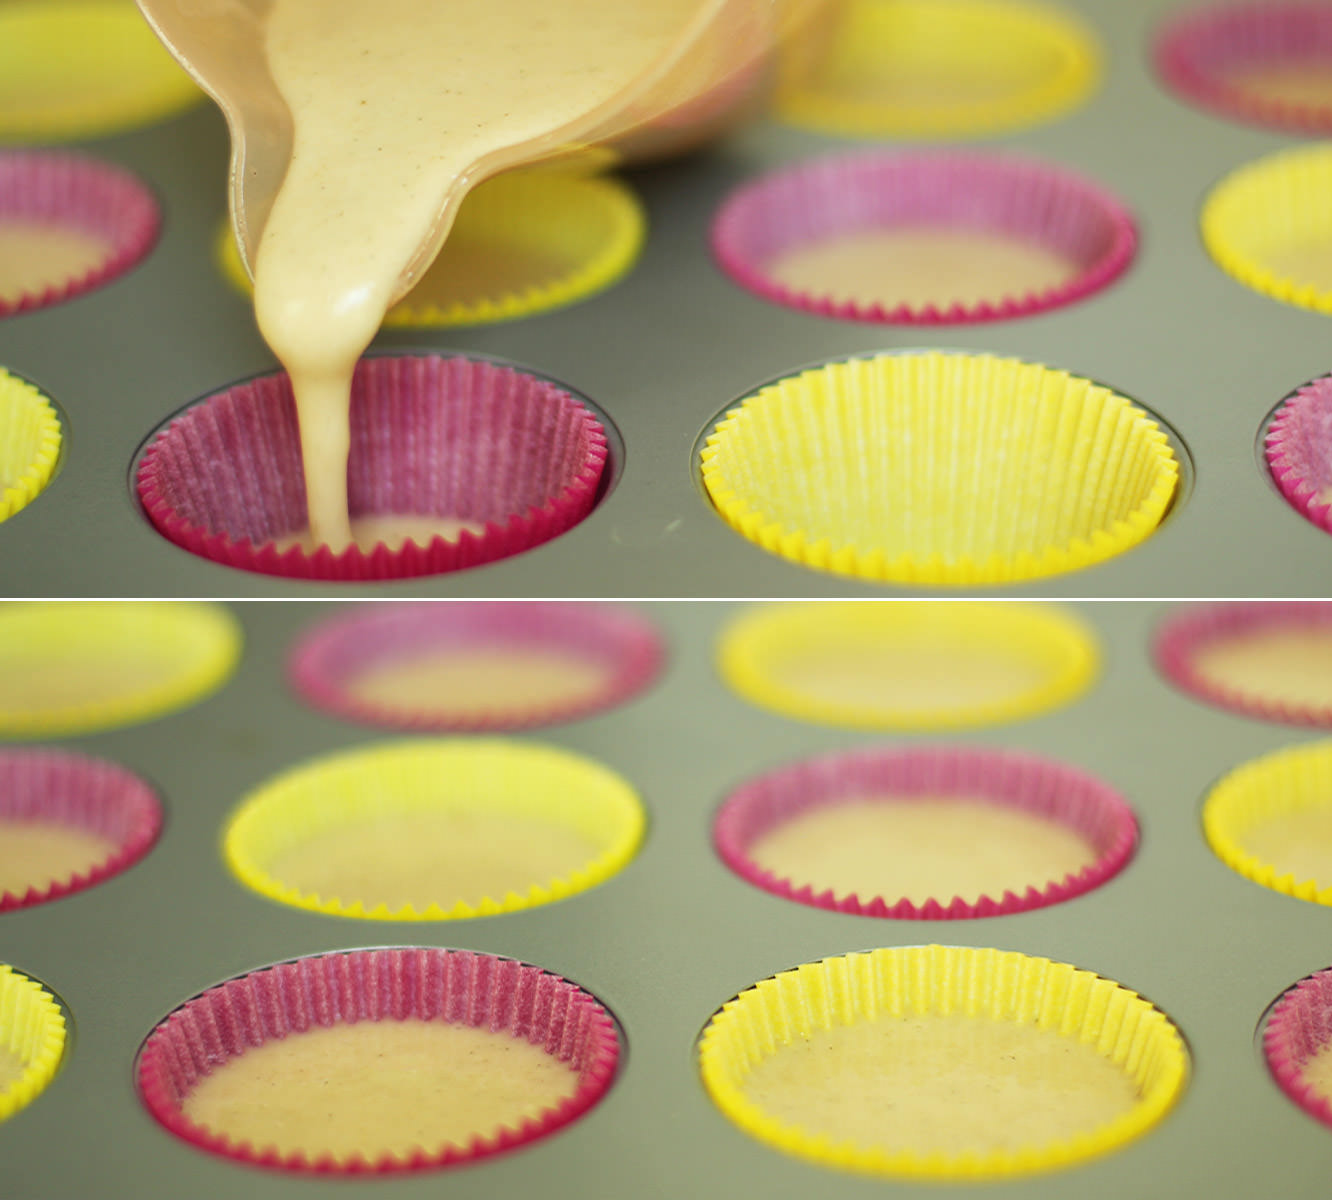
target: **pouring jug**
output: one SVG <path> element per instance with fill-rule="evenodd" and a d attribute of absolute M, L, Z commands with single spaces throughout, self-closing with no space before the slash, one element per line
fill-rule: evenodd
<path fill-rule="evenodd" d="M 465 194 L 481 180 L 511 167 L 552 160 L 642 161 L 671 154 L 698 144 L 749 115 L 761 101 L 773 53 L 783 37 L 797 35 L 825 0 L 698 0 L 670 48 L 619 94 L 573 120 L 538 137 L 500 148 L 477 163 L 441 197 L 437 217 L 399 278 L 393 299 L 402 298 L 437 255 Z M 251 275 L 257 248 L 292 154 L 293 120 L 264 60 L 264 23 L 274 0 L 137 0 L 138 6 L 164 44 L 224 112 L 231 138 L 230 213 L 242 260 Z M 496 20 L 503 20 L 503 0 L 496 0 Z"/>

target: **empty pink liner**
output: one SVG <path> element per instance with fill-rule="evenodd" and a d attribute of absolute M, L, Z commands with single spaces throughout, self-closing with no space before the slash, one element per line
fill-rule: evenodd
<path fill-rule="evenodd" d="M 1312 523 L 1332 534 L 1332 375 L 1318 378 L 1299 389 L 1281 405 L 1271 421 L 1264 439 L 1264 454 L 1273 479 L 1282 495 L 1293 508 Z"/>
<path fill-rule="evenodd" d="M 289 659 L 289 677 L 295 690 L 314 706 L 354 722 L 397 729 L 490 731 L 534 727 L 568 721 L 614 707 L 649 686 L 661 669 L 664 651 L 657 630 L 630 610 L 610 605 L 572 602 L 457 602 L 444 603 L 399 603 L 359 607 L 353 612 L 321 623 L 297 642 Z M 430 653 L 490 648 L 520 652 L 550 649 L 571 653 L 605 670 L 600 690 L 538 708 L 478 707 L 446 713 L 391 707 L 362 700 L 347 688 L 365 669 Z"/>
<path fill-rule="evenodd" d="M 1256 601 L 1219 603 L 1191 608 L 1165 622 L 1155 634 L 1153 653 L 1159 671 L 1177 688 L 1207 703 L 1248 716 L 1302 726 L 1332 727 L 1332 706 L 1285 702 L 1278 696 L 1232 686 L 1208 676 L 1199 667 L 1199 654 L 1211 646 L 1268 632 L 1306 631 L 1332 635 L 1332 602 L 1304 601 Z"/>
<path fill-rule="evenodd" d="M 775 303 L 835 318 L 891 323 L 935 325 L 1014 318 L 1065 305 L 1105 287 L 1124 271 L 1135 253 L 1137 239 L 1133 220 L 1122 204 L 1105 190 L 1074 174 L 1034 160 L 980 152 L 910 153 L 871 151 L 832 156 L 776 171 L 739 188 L 725 201 L 712 226 L 712 248 L 719 265 L 742 286 Z M 1073 276 L 1065 283 L 1040 292 L 1007 294 L 947 306 L 869 303 L 792 289 L 772 276 L 772 266 L 783 254 L 836 237 L 920 226 L 992 234 L 1051 250 L 1069 262 Z"/>
<path fill-rule="evenodd" d="M 1262 1035 L 1263 1050 L 1270 1070 L 1281 1089 L 1304 1111 L 1325 1125 L 1332 1126 L 1332 1100 L 1311 1086 L 1305 1075 L 1305 1069 L 1314 1056 L 1332 1046 L 1332 967 L 1305 978 L 1284 994 L 1273 1008 Z"/>
<path fill-rule="evenodd" d="M 1242 73 L 1255 69 L 1277 71 L 1284 67 L 1313 68 L 1332 76 L 1332 3 L 1321 0 L 1287 3 L 1266 1 L 1208 6 L 1171 18 L 1156 37 L 1153 53 L 1156 68 L 1164 83 L 1184 99 L 1204 109 L 1240 121 L 1293 132 L 1320 133 L 1332 132 L 1332 102 L 1311 101 L 1265 93 L 1262 87 L 1246 83 Z"/>
<path fill-rule="evenodd" d="M 621 1052 L 617 1025 L 595 998 L 575 985 L 540 968 L 501 957 L 458 950 L 408 947 L 339 952 L 303 958 L 261 969 L 214 987 L 171 1013 L 150 1033 L 138 1055 L 136 1078 L 141 1097 L 152 1116 L 170 1132 L 201 1149 L 256 1166 L 289 1172 L 366 1175 L 413 1171 L 456 1165 L 509 1151 L 556 1132 L 595 1105 L 612 1084 Z M 466 1024 L 523 1039 L 573 1067 L 579 1080 L 575 1094 L 515 1129 L 504 1127 L 491 1137 L 478 1137 L 465 1147 L 424 1148 L 405 1159 L 389 1155 L 371 1161 L 359 1156 L 340 1163 L 327 1156 L 312 1159 L 299 1152 L 285 1155 L 232 1140 L 192 1121 L 181 1111 L 184 1099 L 203 1076 L 256 1046 L 319 1026 L 408 1018 Z"/>
<path fill-rule="evenodd" d="M 52 824 L 96 834 L 115 845 L 106 858 L 87 869 L 43 887 L 31 886 L 21 895 L 0 889 L 0 912 L 44 903 L 87 889 L 127 869 L 147 853 L 159 837 L 163 822 L 162 808 L 156 793 L 145 781 L 117 764 L 68 752 L 16 749 L 0 751 L 0 821 Z"/>
<path fill-rule="evenodd" d="M 137 496 L 154 526 L 171 541 L 199 556 L 242 569 L 296 579 L 373 580 L 437 574 L 472 567 L 520 553 L 564 533 L 586 516 L 595 503 L 608 454 L 604 428 L 585 404 L 551 381 L 499 363 L 460 357 L 388 356 L 362 359 L 353 380 L 348 491 L 351 516 L 403 513 L 455 517 L 485 525 L 480 534 L 463 529 L 456 541 L 437 537 L 425 548 L 409 542 L 395 552 L 382 543 L 366 554 L 354 545 L 338 555 L 326 546 L 309 555 L 299 546 L 280 552 L 272 540 L 307 525 L 302 463 L 291 383 L 284 373 L 257 378 L 202 400 L 175 419 L 147 445 L 136 472 Z"/>
<path fill-rule="evenodd" d="M 0 318 L 48 306 L 76 297 L 120 276 L 145 257 L 155 243 L 160 229 L 160 212 L 154 196 L 135 177 L 119 167 L 69 152 L 12 151 L 0 153 L 0 230 L 13 221 L 32 222 L 91 235 L 105 244 L 105 256 L 94 266 L 78 275 L 51 280 L 43 287 L 16 297 L 0 295 Z"/>
<path fill-rule="evenodd" d="M 904 919 L 958 919 L 1003 915 L 1049 906 L 1088 892 L 1114 876 L 1129 862 L 1138 841 L 1138 824 L 1132 809 L 1115 790 L 1089 774 L 1059 762 L 1025 754 L 954 747 L 924 749 L 870 749 L 805 760 L 748 781 L 730 795 L 717 814 L 713 831 L 714 847 L 728 867 L 749 882 L 778 896 L 814 907 L 858 915 Z M 903 798 L 915 795 L 947 795 L 975 799 L 1015 809 L 1070 827 L 1086 837 L 1096 857 L 1086 868 L 1042 889 L 1028 887 L 1021 895 L 1009 890 L 998 898 L 983 896 L 973 904 L 959 897 L 930 899 L 921 904 L 895 897 L 850 895 L 839 899 L 833 889 L 816 891 L 814 885 L 799 886 L 757 864 L 748 853 L 758 839 L 789 820 L 816 809 L 865 796 L 886 794 Z"/>

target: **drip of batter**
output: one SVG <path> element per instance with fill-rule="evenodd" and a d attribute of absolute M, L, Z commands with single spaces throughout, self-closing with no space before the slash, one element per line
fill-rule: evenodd
<path fill-rule="evenodd" d="M 702 0 L 567 0 L 558 6 L 543 0 L 449 0 L 274 0 L 264 27 L 264 47 L 273 81 L 292 113 L 292 157 L 255 255 L 255 304 L 260 330 L 292 379 L 299 421 L 312 541 L 342 550 L 352 543 L 346 488 L 351 377 L 355 363 L 375 335 L 403 276 L 438 222 L 450 194 L 478 183 L 479 164 L 495 153 L 558 130 L 613 99 L 677 42 Z"/>

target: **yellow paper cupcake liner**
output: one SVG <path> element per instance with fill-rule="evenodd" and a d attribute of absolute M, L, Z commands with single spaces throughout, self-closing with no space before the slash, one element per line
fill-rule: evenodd
<path fill-rule="evenodd" d="M 703 1029 L 698 1058 L 704 1086 L 723 1113 L 744 1131 L 779 1150 L 827 1166 L 888 1176 L 934 1179 L 982 1179 L 1038 1172 L 1076 1164 L 1116 1149 L 1148 1131 L 1164 1117 L 1181 1095 L 1189 1076 L 1188 1054 L 1180 1033 L 1161 1011 L 1118 983 L 1065 964 L 1012 952 L 936 946 L 884 948 L 808 963 L 763 981 L 726 1004 Z M 1136 1105 L 1108 1123 L 1063 1141 L 1013 1150 L 926 1153 L 840 1141 L 775 1119 L 747 1097 L 744 1085 L 756 1065 L 799 1039 L 836 1026 L 931 1014 L 960 1014 L 982 1021 L 1019 1022 L 1089 1046 L 1124 1071 L 1139 1093 Z"/>
<path fill-rule="evenodd" d="M 1211 848 L 1224 863 L 1240 875 L 1272 891 L 1325 906 L 1332 906 L 1332 876 L 1320 880 L 1302 879 L 1253 853 L 1245 843 L 1251 831 L 1273 820 L 1305 813 L 1332 814 L 1332 740 L 1282 749 L 1244 764 L 1224 776 L 1210 791 L 1203 806 L 1204 833 Z"/>
<path fill-rule="evenodd" d="M 744 613 L 725 628 L 717 644 L 717 667 L 724 681 L 741 696 L 760 707 L 801 720 L 856 729 L 912 731 L 955 729 L 1016 721 L 1061 707 L 1085 691 L 1096 677 L 1101 657 L 1093 631 L 1069 613 L 1052 605 L 991 602 L 864 601 L 761 606 Z M 892 654 L 903 654 L 922 671 L 928 671 L 931 651 L 941 655 L 937 669 L 952 672 L 958 660 L 971 657 L 1022 668 L 1025 678 L 1002 695 L 990 694 L 972 702 L 942 701 L 929 697 L 907 701 L 852 695 L 840 697 L 827 688 L 814 689 L 785 676 L 791 663 L 816 664 L 819 659 L 863 663 L 866 675 L 892 670 Z"/>
<path fill-rule="evenodd" d="M 34 981 L 0 962 L 0 1045 L 24 1066 L 21 1075 L 8 1086 L 0 1089 L 0 1121 L 7 1119 L 33 1101 L 50 1083 L 61 1063 L 66 1041 L 66 1022 L 60 1007 L 53 996 Z"/>
<path fill-rule="evenodd" d="M 700 457 L 703 484 L 722 518 L 746 539 L 790 561 L 816 569 L 879 582 L 960 585 L 1022 581 L 1064 573 L 1104 561 L 1136 545 L 1156 529 L 1175 496 L 1180 466 L 1164 430 L 1143 409 L 1099 384 L 1039 364 L 962 353 L 914 352 L 829 363 L 767 386 L 728 412 L 707 438 Z"/>
<path fill-rule="evenodd" d="M 133 3 L 102 0 L 14 0 L 0 6 L 0 140 L 12 142 L 52 142 L 100 136 L 142 127 L 180 112 L 201 100 L 204 95 L 164 48 Z"/>
<path fill-rule="evenodd" d="M 566 174 L 547 169 L 509 172 L 482 183 L 467 197 L 438 257 L 407 296 L 389 310 L 383 326 L 405 328 L 487 324 L 534 315 L 581 301 L 614 284 L 634 267 L 646 237 L 646 215 L 632 189 L 616 179 Z M 241 292 L 253 293 L 229 223 L 219 233 L 215 253 L 225 277 Z"/>
<path fill-rule="evenodd" d="M 1037 4 L 1000 0 L 837 0 L 836 6 L 811 35 L 787 42 L 782 53 L 776 113 L 785 122 L 829 134 L 872 137 L 943 138 L 981 136 L 1019 129 L 1054 119 L 1082 103 L 1099 84 L 1101 55 L 1094 34 L 1069 14 Z"/>
<path fill-rule="evenodd" d="M 1242 166 L 1220 182 L 1207 197 L 1200 218 L 1202 240 L 1214 260 L 1225 272 L 1255 291 L 1287 304 L 1332 314 L 1332 276 L 1325 267 L 1321 278 L 1302 276 L 1278 259 L 1308 258 L 1311 268 L 1318 249 L 1325 260 L 1332 251 L 1332 208 L 1326 200 L 1332 189 L 1332 141 L 1292 148 Z"/>
<path fill-rule="evenodd" d="M 241 632 L 233 616 L 221 607 L 206 603 L 92 601 L 84 602 L 7 602 L 0 605 L 0 737 L 54 737 L 95 732 L 145 721 L 187 707 L 222 686 L 234 670 L 241 651 Z"/>
<path fill-rule="evenodd" d="M 43 491 L 53 476 L 60 456 L 62 434 L 60 421 L 50 401 L 32 385 L 0 369 L 0 521 L 7 519 L 25 507 Z"/>
<path fill-rule="evenodd" d="M 646 816 L 635 790 L 617 774 L 590 759 L 551 746 L 485 738 L 442 740 L 426 739 L 381 744 L 315 760 L 273 778 L 246 797 L 229 820 L 223 833 L 223 855 L 230 869 L 246 886 L 279 903 L 330 915 L 395 921 L 465 919 L 526 909 L 558 901 L 601 884 L 622 870 L 635 855 L 645 834 Z M 596 855 L 566 876 L 533 882 L 526 892 L 486 898 L 475 904 L 460 900 L 446 909 L 436 902 L 420 908 L 410 903 L 394 909 L 352 897 L 324 896 L 274 876 L 269 865 L 284 851 L 330 829 L 362 823 L 382 814 L 462 814 L 470 812 L 526 818 L 570 828 L 599 848 Z"/>

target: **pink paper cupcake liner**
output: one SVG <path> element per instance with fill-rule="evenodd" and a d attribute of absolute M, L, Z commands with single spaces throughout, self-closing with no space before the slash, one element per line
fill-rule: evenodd
<path fill-rule="evenodd" d="M 1217 603 L 1190 609 L 1166 621 L 1155 635 L 1153 652 L 1158 670 L 1173 686 L 1207 703 L 1243 715 L 1295 725 L 1332 728 L 1332 708 L 1293 704 L 1225 685 L 1204 675 L 1197 667 L 1199 652 L 1212 643 L 1271 630 L 1305 629 L 1332 632 L 1332 602 L 1256 601 Z"/>
<path fill-rule="evenodd" d="M 665 651 L 655 629 L 631 611 L 609 605 L 568 602 L 424 602 L 366 606 L 318 625 L 298 642 L 289 658 L 288 673 L 293 688 L 315 707 L 357 723 L 397 729 L 428 731 L 499 731 L 561 723 L 612 708 L 648 687 L 660 672 Z M 596 695 L 582 696 L 538 710 L 480 709 L 454 714 L 391 708 L 362 700 L 347 690 L 347 683 L 368 667 L 421 652 L 475 649 L 478 645 L 513 650 L 553 648 L 575 653 L 607 668 L 604 686 Z"/>
<path fill-rule="evenodd" d="M 45 307 L 79 296 L 121 276 L 146 256 L 157 240 L 162 221 L 155 197 L 133 176 L 119 167 L 67 152 L 13 151 L 0 153 L 0 227 L 10 220 L 37 221 L 97 236 L 107 243 L 107 257 L 96 267 L 79 276 L 54 282 L 39 292 L 27 293 L 17 300 L 0 298 L 0 317 Z"/>
<path fill-rule="evenodd" d="M 30 887 L 22 895 L 0 890 L 0 912 L 37 905 L 81 891 L 124 871 L 145 856 L 159 838 L 163 823 L 162 806 L 153 789 L 140 778 L 114 763 L 66 752 L 15 749 L 0 751 L 0 818 L 10 821 L 32 820 L 67 826 L 97 834 L 115 843 L 115 848 L 100 864 L 44 887 Z"/>
<path fill-rule="evenodd" d="M 566 532 L 594 507 L 608 456 L 606 433 L 592 412 L 575 397 L 547 379 L 498 363 L 475 359 L 424 355 L 371 357 L 358 364 L 353 383 L 348 491 L 351 514 L 434 513 L 484 523 L 484 532 L 462 531 L 456 541 L 437 538 L 424 548 L 410 541 L 396 552 L 381 543 L 368 554 L 353 546 L 338 555 L 325 545 L 310 555 L 298 546 L 281 553 L 272 540 L 307 524 L 301 453 L 290 381 L 283 372 L 236 385 L 187 409 L 151 440 L 136 469 L 137 498 L 154 526 L 171 541 L 197 555 L 240 569 L 299 579 L 376 580 L 444 573 L 492 562 L 527 550 Z"/>
<path fill-rule="evenodd" d="M 1309 1085 L 1304 1075 L 1305 1067 L 1317 1053 L 1332 1044 L 1332 967 L 1305 978 L 1284 994 L 1273 1008 L 1262 1035 L 1263 1050 L 1271 1073 L 1282 1090 L 1304 1111 L 1323 1124 L 1332 1126 L 1332 1102 Z"/>
<path fill-rule="evenodd" d="M 512 1150 L 554 1133 L 593 1107 L 613 1083 L 621 1053 L 617 1025 L 595 998 L 572 983 L 537 967 L 495 956 L 448 949 L 407 947 L 348 951 L 308 957 L 260 969 L 212 988 L 171 1013 L 148 1035 L 136 1062 L 136 1080 L 141 1097 L 150 1114 L 174 1135 L 203 1150 L 255 1166 L 281 1171 L 317 1174 L 379 1175 L 459 1165 Z M 464 1147 L 422 1148 L 409 1157 L 354 1158 L 344 1162 L 240 1144 L 189 1119 L 182 1111 L 182 1102 L 202 1077 L 258 1045 L 318 1026 L 407 1018 L 467 1024 L 527 1041 L 573 1067 L 579 1078 L 575 1094 L 517 1128 L 503 1127 L 491 1137 L 478 1137 Z"/>
<path fill-rule="evenodd" d="M 1332 534 L 1332 375 L 1320 377 L 1300 388 L 1281 405 L 1270 422 L 1264 441 L 1265 458 L 1276 486 L 1288 503 L 1310 522 Z"/>
<path fill-rule="evenodd" d="M 739 188 L 726 200 L 712 224 L 712 251 L 721 268 L 743 287 L 775 303 L 834 318 L 900 324 L 940 325 L 1010 319 L 1066 305 L 1106 287 L 1126 269 L 1136 251 L 1137 237 L 1133 218 L 1115 197 L 1082 177 L 1034 160 L 980 152 L 904 153 L 877 150 L 828 157 L 775 171 Z M 770 265 L 782 253 L 837 235 L 874 232 L 921 225 L 1006 235 L 1056 251 L 1078 267 L 1069 282 L 1042 292 L 999 296 L 976 303 L 892 307 L 794 290 L 771 276 Z"/>
<path fill-rule="evenodd" d="M 1183 99 L 1203 109 L 1239 121 L 1287 131 L 1320 134 L 1332 131 L 1332 105 L 1302 103 L 1264 95 L 1235 81 L 1232 74 L 1237 68 L 1319 64 L 1332 74 L 1332 4 L 1325 0 L 1267 1 L 1205 6 L 1171 18 L 1158 34 L 1153 51 L 1156 69 L 1165 84 Z"/>
<path fill-rule="evenodd" d="M 1138 840 L 1138 824 L 1132 809 L 1114 789 L 1087 773 L 1067 765 L 1027 754 L 953 747 L 906 750 L 876 749 L 840 753 L 799 762 L 746 782 L 727 798 L 714 820 L 713 844 L 726 866 L 748 882 L 780 897 L 814 907 L 857 915 L 903 919 L 960 919 L 1004 915 L 1045 907 L 1091 891 L 1119 873 L 1131 858 Z M 819 891 L 812 885 L 799 886 L 754 862 L 748 849 L 767 832 L 804 813 L 848 799 L 884 793 L 900 796 L 943 794 L 975 798 L 1042 817 L 1081 832 L 1093 847 L 1096 860 L 1080 871 L 1050 885 L 969 902 L 960 897 L 930 899 L 922 904 L 893 897 L 836 896 L 833 889 Z"/>

